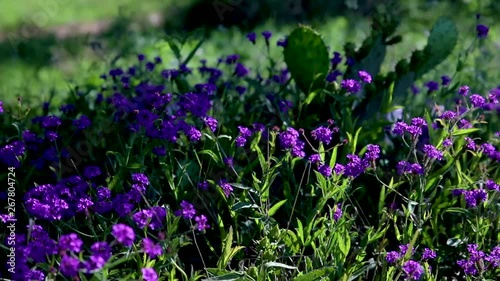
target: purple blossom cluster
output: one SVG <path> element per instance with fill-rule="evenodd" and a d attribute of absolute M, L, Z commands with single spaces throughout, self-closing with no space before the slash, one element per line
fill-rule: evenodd
<path fill-rule="evenodd" d="M 480 188 L 470 190 L 462 189 L 456 189 L 452 190 L 452 196 L 462 196 L 465 200 L 467 208 L 475 208 L 479 205 L 484 202 L 488 199 L 488 192 L 500 192 L 500 186 L 496 182 L 491 179 L 489 179 L 484 182 L 484 185 L 480 185 Z"/>
<path fill-rule="evenodd" d="M 390 264 L 394 265 L 403 260 L 402 269 L 405 275 L 406 280 L 419 280 L 424 275 L 425 271 L 424 267 L 417 260 L 411 259 L 415 254 L 416 250 L 413 246 L 412 252 L 409 256 L 409 260 L 404 261 L 404 258 L 409 248 L 409 244 L 399 245 L 399 251 L 393 251 L 387 252 L 386 257 L 386 261 Z M 428 261 L 437 257 L 436 252 L 429 248 L 425 248 L 421 254 L 420 262 L 424 262 Z"/>
<path fill-rule="evenodd" d="M 410 163 L 406 161 L 399 161 L 396 167 L 397 173 L 398 175 L 409 174 L 419 175 L 423 175 L 425 172 L 424 168 L 418 163 Z"/>
<path fill-rule="evenodd" d="M 300 138 L 299 132 L 293 128 L 288 128 L 287 130 L 279 133 L 279 139 L 281 147 L 286 150 L 291 151 L 293 157 L 298 157 L 302 158 L 306 156 L 304 150 L 303 152 L 305 144 Z"/>
<path fill-rule="evenodd" d="M 477 276 L 491 270 L 493 271 L 500 268 L 500 246 L 497 246 L 492 249 L 488 255 L 483 251 L 479 250 L 479 247 L 476 243 L 467 245 L 468 258 L 457 261 L 457 264 L 462 268 L 463 272 L 467 275 L 473 276 Z"/>
<path fill-rule="evenodd" d="M 411 124 L 408 124 L 404 122 L 396 122 L 393 126 L 392 132 L 397 135 L 403 135 L 404 133 L 408 133 L 414 138 L 418 138 L 418 136 L 421 136 L 423 132 L 422 129 L 427 126 L 427 122 L 422 118 L 420 117 L 416 117 L 412 119 Z"/>
<path fill-rule="evenodd" d="M 210 228 L 210 225 L 208 224 L 208 220 L 206 216 L 202 214 L 198 216 L 196 216 L 197 212 L 195 208 L 194 209 L 194 205 L 184 200 L 179 204 L 181 208 L 176 211 L 175 214 L 177 216 L 181 216 L 184 218 L 189 220 L 194 219 L 196 223 L 196 227 L 198 231 L 203 231 Z"/>

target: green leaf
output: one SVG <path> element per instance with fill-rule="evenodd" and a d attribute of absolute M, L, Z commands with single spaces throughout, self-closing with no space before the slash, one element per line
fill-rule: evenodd
<path fill-rule="evenodd" d="M 203 43 L 204 43 L 205 39 L 201 39 L 203 40 L 200 40 L 194 48 L 189 54 L 186 58 L 186 59 L 181 63 L 185 65 L 186 64 L 190 61 L 195 54 L 198 49 L 200 48 Z"/>
<path fill-rule="evenodd" d="M 474 132 L 476 132 L 480 130 L 479 128 L 471 128 L 469 129 L 459 129 L 453 132 L 452 131 L 452 136 L 457 136 L 468 135 Z"/>
<path fill-rule="evenodd" d="M 198 154 L 206 154 L 210 156 L 216 163 L 218 166 L 221 162 L 220 159 L 213 151 L 209 150 L 201 150 L 203 151 L 199 151 Z"/>
<path fill-rule="evenodd" d="M 287 202 L 287 199 L 284 199 L 284 200 L 277 202 L 274 206 L 269 209 L 268 216 L 272 217 L 278 210 L 279 208 Z"/>
<path fill-rule="evenodd" d="M 308 94 L 324 87 L 325 83 L 325 78 L 329 69 L 329 57 L 327 47 L 318 32 L 307 26 L 300 25 L 287 37 L 287 45 L 284 49 L 284 56 L 287 67 L 292 77 L 298 86 L 304 93 Z"/>
<path fill-rule="evenodd" d="M 324 277 L 326 277 L 335 272 L 336 272 L 336 268 L 334 267 L 324 267 L 326 268 L 317 269 L 307 273 L 299 276 L 293 279 L 293 281 L 309 281 L 320 280 Z"/>
<path fill-rule="evenodd" d="M 245 274 L 243 273 L 235 272 L 232 272 L 222 275 L 204 279 L 201 280 L 204 281 L 234 281 L 238 280 L 243 277 L 244 277 Z"/>
<path fill-rule="evenodd" d="M 287 265 L 282 263 L 276 262 L 268 262 L 264 264 L 264 267 L 268 268 L 269 267 L 275 267 L 289 269 L 294 270 L 298 268 L 296 267 Z"/>
<path fill-rule="evenodd" d="M 458 41 L 458 32 L 454 22 L 452 20 L 445 17 L 440 17 L 434 25 L 430 33 L 427 44 L 424 50 L 426 60 L 418 68 L 416 78 L 420 77 L 424 74 L 433 69 L 446 59 L 453 51 Z"/>
<path fill-rule="evenodd" d="M 260 207 L 258 205 L 246 202 L 239 202 L 235 204 L 234 204 L 232 208 L 232 211 L 237 211 L 242 209 L 253 208 L 255 209 Z"/>

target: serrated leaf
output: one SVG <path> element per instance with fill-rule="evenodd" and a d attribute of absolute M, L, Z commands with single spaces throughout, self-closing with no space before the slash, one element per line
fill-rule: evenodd
<path fill-rule="evenodd" d="M 299 26 L 287 37 L 287 45 L 284 49 L 284 56 L 287 67 L 292 77 L 298 86 L 304 93 L 308 94 L 318 89 L 322 88 L 325 84 L 325 80 L 329 67 L 329 61 L 328 50 L 323 40 L 318 32 L 307 26 Z"/>

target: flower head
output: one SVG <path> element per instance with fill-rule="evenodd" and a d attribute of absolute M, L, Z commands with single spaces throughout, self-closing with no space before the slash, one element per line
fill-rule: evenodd
<path fill-rule="evenodd" d="M 132 245 L 135 239 L 135 234 L 134 230 L 130 227 L 124 224 L 117 224 L 112 227 L 112 234 L 116 239 L 118 242 L 127 247 L 133 246 Z"/>

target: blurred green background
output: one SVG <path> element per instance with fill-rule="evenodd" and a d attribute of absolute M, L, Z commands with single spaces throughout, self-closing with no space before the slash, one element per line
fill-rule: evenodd
<path fill-rule="evenodd" d="M 253 57 L 249 65 L 253 69 L 257 69 L 266 56 L 265 48 L 253 45 L 246 41 L 245 36 L 248 31 L 261 32 L 265 30 L 273 31 L 273 44 L 288 33 L 298 23 L 309 23 L 321 32 L 331 50 L 342 52 L 343 43 L 351 41 L 359 45 L 369 32 L 370 17 L 376 9 L 386 6 L 388 1 L 374 0 L 347 0 L 343 1 L 319 0 L 227 0 L 184 0 L 180 2 L 172 0 L 145 0 L 141 1 L 123 0 L 0 0 L 0 100 L 7 104 L 13 104 L 18 96 L 35 106 L 48 99 L 51 93 L 55 94 L 54 102 L 58 103 L 75 84 L 96 83 L 100 74 L 106 72 L 112 62 L 123 63 L 135 60 L 135 53 L 146 53 L 150 58 L 160 54 L 164 60 L 164 67 L 174 67 L 175 61 L 165 36 L 192 34 L 182 50 L 185 55 L 203 36 L 207 38 L 190 66 L 194 68 L 201 57 L 213 62 L 219 57 L 234 53 L 241 54 L 243 59 Z M 390 11 L 397 14 L 402 21 L 398 31 L 403 37 L 403 42 L 390 48 L 383 70 L 391 70 L 398 59 L 409 56 L 412 50 L 423 47 L 432 24 L 441 16 L 451 17 L 456 23 L 460 33 L 460 43 L 452 58 L 424 78 L 431 79 L 446 74 L 450 75 L 456 64 L 456 58 L 475 36 L 476 14 L 481 14 L 479 22 L 490 26 L 489 36 L 482 44 L 487 45 L 486 51 L 470 58 L 471 64 L 482 65 L 481 69 L 471 68 L 465 71 L 485 89 L 500 84 L 499 75 L 496 66 L 500 61 L 494 50 L 498 51 L 500 44 L 498 33 L 499 22 L 494 21 L 500 11 L 500 1 L 449 0 L 445 1 L 408 0 L 398 2 L 398 6 Z M 272 48 L 272 54 L 279 56 L 280 48 Z M 89 30 L 97 31 L 89 35 Z"/>

